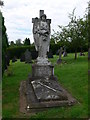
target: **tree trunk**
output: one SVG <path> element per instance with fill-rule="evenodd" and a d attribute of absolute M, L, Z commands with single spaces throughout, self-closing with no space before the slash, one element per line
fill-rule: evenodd
<path fill-rule="evenodd" d="M 81 47 L 81 53 L 83 53 L 82 46 Z"/>
<path fill-rule="evenodd" d="M 82 46 L 80 47 L 81 51 L 80 52 L 80 56 L 83 56 L 83 53 Z"/>
<path fill-rule="evenodd" d="M 90 62 L 90 47 L 88 50 L 88 59 Z"/>
<path fill-rule="evenodd" d="M 77 50 L 75 50 L 75 61 L 77 58 Z"/>

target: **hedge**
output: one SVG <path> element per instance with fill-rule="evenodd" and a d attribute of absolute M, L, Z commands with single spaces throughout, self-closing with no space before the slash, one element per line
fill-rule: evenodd
<path fill-rule="evenodd" d="M 38 55 L 38 52 L 36 52 L 35 47 L 34 45 L 30 45 L 26 46 L 15 46 L 7 48 L 7 51 L 10 57 L 11 60 L 14 56 L 18 58 L 19 60 L 20 56 L 26 51 L 27 48 L 31 53 L 32 57 L 32 59 L 36 59 Z M 59 44 L 50 44 L 50 48 L 54 56 L 57 52 L 59 48 L 60 50 L 61 45 Z M 69 44 L 66 46 L 66 51 L 69 53 L 74 53 L 75 51 L 73 47 Z M 84 52 L 88 50 L 87 49 L 86 44 L 83 48 L 83 50 Z M 81 51 L 80 47 L 78 50 L 77 48 L 77 52 L 80 52 Z"/>
<path fill-rule="evenodd" d="M 15 47 L 11 47 L 7 48 L 7 52 L 9 55 L 9 56 L 11 60 L 14 56 L 18 58 L 19 60 L 21 56 L 26 50 L 27 49 L 31 52 L 32 58 L 33 59 L 35 59 L 37 57 L 37 53 L 34 46 L 13 46 Z"/>

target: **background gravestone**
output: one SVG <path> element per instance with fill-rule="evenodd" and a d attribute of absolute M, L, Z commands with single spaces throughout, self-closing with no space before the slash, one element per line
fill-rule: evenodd
<path fill-rule="evenodd" d="M 56 55 L 59 55 L 59 48 L 56 52 Z"/>
<path fill-rule="evenodd" d="M 25 52 L 25 63 L 32 63 L 32 61 L 31 52 L 27 49 Z"/>
<path fill-rule="evenodd" d="M 31 51 L 31 53 L 32 59 L 36 59 L 38 56 L 38 52 L 36 51 Z"/>
<path fill-rule="evenodd" d="M 64 45 L 63 50 L 63 57 L 66 57 L 67 56 L 66 47 Z"/>
<path fill-rule="evenodd" d="M 57 64 L 63 63 L 62 62 L 62 58 L 61 60 L 63 50 L 62 47 L 59 49 L 59 59 L 57 60 Z"/>
<path fill-rule="evenodd" d="M 12 59 L 12 61 L 13 63 L 17 61 L 17 58 L 14 56 Z"/>
<path fill-rule="evenodd" d="M 49 51 L 47 56 L 49 57 L 47 58 L 53 58 L 53 54 L 51 49 L 50 51 Z"/>
<path fill-rule="evenodd" d="M 20 62 L 25 62 L 25 55 L 26 54 L 22 53 L 20 58 Z"/>
<path fill-rule="evenodd" d="M 80 52 L 80 56 L 85 56 L 84 52 L 82 52 L 84 51 Z"/>

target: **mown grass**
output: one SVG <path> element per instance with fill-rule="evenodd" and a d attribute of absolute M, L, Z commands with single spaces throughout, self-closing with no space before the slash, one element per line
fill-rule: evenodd
<path fill-rule="evenodd" d="M 33 118 L 39 119 L 50 118 L 87 118 L 88 116 L 88 75 L 87 73 L 88 69 L 87 54 L 87 52 L 85 56 L 78 56 L 78 60 L 74 60 L 74 54 L 68 54 L 68 56 L 63 58 L 63 63 L 59 65 L 56 64 L 56 62 L 58 58 L 58 56 L 54 56 L 54 58 L 53 59 L 49 59 L 54 65 L 55 67 L 54 72 L 58 79 L 61 85 L 71 93 L 73 97 L 75 97 L 78 101 L 78 103 L 73 106 L 69 107 L 61 107 L 49 109 L 47 111 L 38 113 L 38 114 L 27 116 L 19 112 L 19 90 L 20 82 L 27 79 L 29 73 L 31 73 L 31 64 L 27 64 L 19 62 L 19 60 L 15 63 L 10 63 L 9 70 L 12 71 L 10 76 L 8 76 L 7 72 L 4 73 L 2 86 L 3 94 L 3 117 L 6 118 Z"/>

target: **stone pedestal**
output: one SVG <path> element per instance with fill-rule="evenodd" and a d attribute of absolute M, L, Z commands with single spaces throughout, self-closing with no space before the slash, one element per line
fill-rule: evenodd
<path fill-rule="evenodd" d="M 43 65 L 33 64 L 32 67 L 32 77 L 45 77 L 46 78 L 47 77 L 54 76 L 54 66 L 52 65 Z"/>
<path fill-rule="evenodd" d="M 58 59 L 57 62 L 57 64 L 61 64 L 62 63 L 62 59 Z"/>

